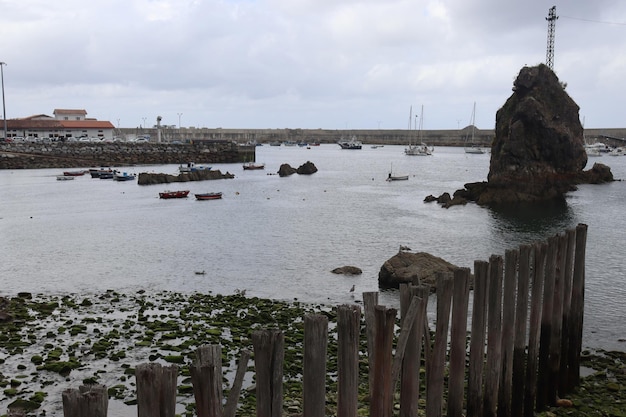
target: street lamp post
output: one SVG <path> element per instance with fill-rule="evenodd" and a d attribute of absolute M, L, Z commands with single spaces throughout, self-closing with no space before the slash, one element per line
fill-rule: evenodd
<path fill-rule="evenodd" d="M 3 116 L 4 128 L 4 139 L 6 142 L 7 138 L 7 129 L 6 110 L 5 99 L 4 86 L 3 71 L 3 67 L 7 65 L 5 62 L 0 62 L 0 75 L 2 91 Z"/>
<path fill-rule="evenodd" d="M 183 113 L 177 113 L 178 117 L 178 122 L 179 120 L 178 127 L 178 140 L 181 140 L 181 134 L 180 136 L 181 128 L 181 117 Z"/>

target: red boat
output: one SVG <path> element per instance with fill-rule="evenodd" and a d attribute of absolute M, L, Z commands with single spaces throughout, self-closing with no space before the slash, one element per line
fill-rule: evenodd
<path fill-rule="evenodd" d="M 207 193 L 195 194 L 195 196 L 197 200 L 210 200 L 221 199 L 222 197 L 222 193 L 220 192 L 215 192 L 211 193 Z"/>
<path fill-rule="evenodd" d="M 85 171 L 66 171 L 62 173 L 64 174 L 62 175 L 67 176 L 81 176 L 85 174 Z"/>
<path fill-rule="evenodd" d="M 162 199 L 185 198 L 188 196 L 190 190 L 183 190 L 179 191 L 168 191 L 160 192 L 158 196 Z"/>

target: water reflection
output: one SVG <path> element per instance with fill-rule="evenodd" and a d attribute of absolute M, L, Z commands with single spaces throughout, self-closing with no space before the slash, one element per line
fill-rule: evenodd
<path fill-rule="evenodd" d="M 492 235 L 493 240 L 504 244 L 508 247 L 531 243 L 542 240 L 574 227 L 578 224 L 575 213 L 565 200 L 556 200 L 548 202 L 532 203 L 522 203 L 494 208 L 489 208 L 489 220 L 491 224 L 488 229 Z"/>

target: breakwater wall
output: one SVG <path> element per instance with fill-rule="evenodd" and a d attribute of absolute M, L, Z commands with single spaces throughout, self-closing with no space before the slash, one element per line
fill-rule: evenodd
<path fill-rule="evenodd" d="M 213 141 L 232 141 L 241 144 L 252 142 L 261 143 L 281 142 L 336 143 L 342 138 L 349 138 L 354 135 L 359 140 L 365 144 L 406 145 L 410 142 L 414 143 L 422 141 L 431 146 L 463 146 L 472 136 L 472 130 L 469 126 L 462 129 L 438 130 L 424 130 L 420 132 L 413 130 L 400 129 L 394 130 L 389 129 L 373 130 L 361 129 L 355 130 L 317 129 L 234 129 L 212 128 L 183 128 L 177 129 L 161 128 L 159 132 L 156 128 L 148 129 L 117 129 L 117 133 L 122 137 L 131 138 L 141 135 L 149 135 L 155 142 L 159 136 L 163 142 L 179 141 L 184 142 Z M 494 136 L 494 130 L 485 130 L 475 129 L 473 142 L 482 146 L 490 146 Z"/>
<path fill-rule="evenodd" d="M 255 146 L 241 146 L 229 141 L 201 141 L 193 144 L 145 143 L 69 143 L 55 142 L 44 144 L 22 143 L 0 143 L 0 169 L 72 168 L 77 167 L 149 165 L 162 164 L 185 164 L 192 162 L 208 164 L 213 163 L 234 163 L 255 160 Z"/>
<path fill-rule="evenodd" d="M 460 129 L 423 130 L 419 132 L 414 130 L 398 129 L 298 129 L 240 129 L 183 127 L 179 129 L 163 127 L 159 131 L 155 128 L 126 128 L 116 129 L 116 134 L 121 137 L 132 138 L 141 135 L 150 135 L 152 141 L 158 141 L 159 135 L 162 142 L 180 141 L 185 142 L 210 141 L 231 141 L 243 144 L 250 142 L 264 143 L 289 141 L 296 142 L 303 142 L 336 143 L 342 138 L 348 138 L 354 135 L 365 144 L 406 145 L 410 142 L 415 143 L 421 140 L 431 146 L 464 146 L 472 136 L 472 126 L 467 126 Z M 611 146 L 623 146 L 626 135 L 626 129 L 616 128 L 591 129 L 586 128 L 584 133 L 588 142 L 601 141 Z M 473 143 L 482 146 L 490 146 L 495 136 L 495 129 L 481 129 L 475 128 L 473 134 Z"/>

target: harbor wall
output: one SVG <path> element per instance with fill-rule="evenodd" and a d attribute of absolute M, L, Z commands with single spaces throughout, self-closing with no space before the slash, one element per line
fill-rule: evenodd
<path fill-rule="evenodd" d="M 44 144 L 22 143 L 7 143 L 0 144 L 0 169 L 70 168 L 75 167 L 124 166 L 166 164 L 185 164 L 192 162 L 207 164 L 216 163 L 234 163 L 254 160 L 255 152 L 255 146 L 241 146 L 229 141 L 200 141 L 196 143 L 182 145 L 143 143 L 68 143 L 56 142 Z"/>
<path fill-rule="evenodd" d="M 394 130 L 380 129 L 366 130 L 298 129 L 234 129 L 212 128 L 161 128 L 161 141 L 166 142 L 178 141 L 183 142 L 191 142 L 207 140 L 232 141 L 242 144 L 253 142 L 266 144 L 272 142 L 303 142 L 336 143 L 342 138 L 348 138 L 354 135 L 359 140 L 365 144 L 406 145 L 410 142 L 414 143 L 422 141 L 432 146 L 464 146 L 472 136 L 472 129 L 470 125 L 462 129 L 434 130 L 424 130 L 420 132 L 403 129 Z M 585 129 L 586 141 L 607 140 L 607 144 L 614 146 L 623 146 L 626 135 L 626 128 L 614 128 L 610 129 Z M 495 136 L 495 129 L 482 129 L 474 128 L 473 143 L 483 146 L 490 146 Z M 122 137 L 135 137 L 148 134 L 153 142 L 159 137 L 158 131 L 154 129 L 118 129 L 118 134 Z"/>

